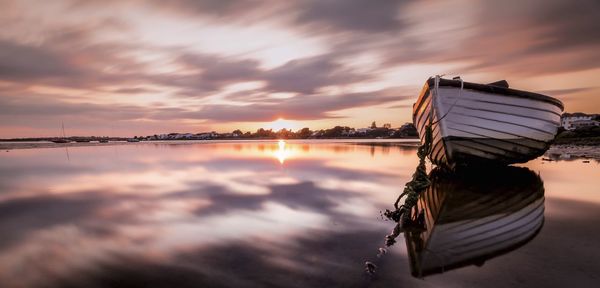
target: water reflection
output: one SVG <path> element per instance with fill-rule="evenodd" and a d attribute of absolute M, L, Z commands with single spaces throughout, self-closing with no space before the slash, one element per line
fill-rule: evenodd
<path fill-rule="evenodd" d="M 457 287 L 487 285 L 490 279 L 532 279 L 531 286 L 555 283 L 557 273 L 540 273 L 539 269 L 569 271 L 582 287 L 595 280 L 588 275 L 600 275 L 596 266 L 599 249 L 576 249 L 576 247 L 595 247 L 600 232 L 593 234 L 600 210 L 592 192 L 597 190 L 597 170 L 587 164 L 571 162 L 530 163 L 533 170 L 541 170 L 545 185 L 545 227 L 532 242 L 473 271 L 469 266 L 452 273 L 432 275 L 424 280 L 412 277 L 408 260 L 411 256 L 405 245 L 394 245 L 378 263 L 376 278 L 364 277 L 363 265 L 383 243 L 382 235 L 389 233 L 390 224 L 378 216 L 402 191 L 402 184 L 409 180 L 418 160 L 413 145 L 287 141 L 282 146 L 276 141 L 195 144 L 182 141 L 173 143 L 151 143 L 116 146 L 69 147 L 70 162 L 61 148 L 14 150 L 0 154 L 0 287 L 397 287 L 439 287 L 451 282 Z M 518 178 L 527 173 L 494 174 L 500 180 L 489 179 L 491 192 L 517 185 L 526 195 L 524 181 L 503 179 L 507 177 Z M 546 256 L 553 249 L 570 256 L 561 258 Z M 564 198 L 574 194 L 588 203 L 578 202 Z M 514 201 L 516 192 L 507 192 L 506 201 Z M 578 182 L 571 182 L 574 172 L 582 177 Z M 287 151 L 283 160 L 276 156 L 277 151 Z M 515 283 L 499 282 L 498 286 L 519 286 Z"/>
<path fill-rule="evenodd" d="M 518 248 L 532 239 L 542 227 L 544 216 L 544 186 L 539 176 L 527 168 L 513 167 L 506 167 L 483 171 L 463 171 L 452 173 L 436 169 L 431 172 L 432 185 L 420 196 L 413 217 L 420 225 L 420 229 L 410 229 L 404 233 L 410 262 L 411 271 L 414 276 L 420 277 L 470 265 L 480 266 L 490 259 Z"/>
<path fill-rule="evenodd" d="M 414 160 L 410 153 L 402 154 L 413 147 L 396 146 L 394 157 L 384 156 L 380 147 L 371 157 L 371 147 L 339 143 L 236 142 L 211 144 L 166 143 L 97 147 L 69 147 L 70 161 L 65 158 L 63 149 L 14 150 L 3 154 L 0 165 L 0 245 L 0 287 L 136 287 L 140 286 L 167 287 L 240 287 L 289 286 L 306 287 L 326 285 L 347 287 L 363 281 L 359 262 L 370 251 L 364 247 L 375 247 L 386 226 L 375 217 L 383 204 L 397 192 L 397 183 Z M 20 277 L 25 268 L 29 277 Z"/>

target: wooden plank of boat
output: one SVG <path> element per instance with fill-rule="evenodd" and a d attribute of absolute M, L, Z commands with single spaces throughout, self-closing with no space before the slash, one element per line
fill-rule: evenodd
<path fill-rule="evenodd" d="M 413 219 L 422 219 L 424 230 L 407 230 L 405 237 L 412 275 L 420 277 L 474 264 L 479 265 L 490 259 L 520 247 L 535 237 L 543 225 L 544 199 L 543 183 L 537 174 L 526 168 L 509 166 L 497 168 L 492 171 L 470 171 L 457 173 L 434 169 L 430 175 L 432 185 L 419 198 Z"/>
<path fill-rule="evenodd" d="M 459 79 L 452 80 L 435 77 L 426 82 L 417 101 L 413 107 L 413 121 L 423 142 L 426 125 L 432 125 L 433 137 L 432 150 L 429 157 L 434 164 L 451 167 L 476 163 L 499 163 L 504 164 L 523 163 L 540 156 L 546 151 L 557 133 L 564 105 L 558 100 L 551 97 L 535 93 L 508 88 L 508 83 L 477 84 L 463 81 Z"/>

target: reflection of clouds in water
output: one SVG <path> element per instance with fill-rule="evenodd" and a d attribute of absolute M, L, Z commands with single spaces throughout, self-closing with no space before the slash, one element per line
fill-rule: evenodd
<path fill-rule="evenodd" d="M 275 202 L 297 210 L 306 210 L 315 211 L 328 215 L 333 214 L 331 209 L 336 206 L 336 201 L 345 201 L 343 199 L 357 197 L 353 193 L 341 190 L 331 190 L 318 188 L 313 182 L 302 182 L 301 183 L 285 185 L 276 185 L 268 187 L 271 192 L 267 194 L 257 195 L 232 193 L 224 187 L 212 186 L 208 187 L 202 186 L 198 189 L 174 193 L 169 196 L 174 197 L 178 197 L 193 198 L 198 197 L 209 200 L 210 205 L 200 208 L 196 214 L 203 215 L 224 213 L 230 210 L 260 210 L 266 202 Z"/>
<path fill-rule="evenodd" d="M 290 242 L 250 241 L 242 240 L 202 247 L 196 247 L 178 251 L 167 258 L 144 258 L 119 255 L 93 269 L 83 271 L 76 277 L 63 278 L 57 281 L 62 286 L 85 287 L 141 287 L 140 283 L 145 283 L 153 287 L 236 287 L 363 287 L 369 284 L 369 279 L 363 278 L 361 266 L 353 263 L 361 263 L 366 251 L 376 246 L 372 245 L 380 239 L 376 232 L 366 230 L 347 233 L 316 231 L 310 237 L 301 236 Z M 406 279 L 409 283 L 414 280 Z"/>
<path fill-rule="evenodd" d="M 322 257 L 327 252 L 308 251 L 307 240 L 318 234 L 328 238 L 333 231 L 383 231 L 385 225 L 357 217 L 357 211 L 363 214 L 371 211 L 376 221 L 377 209 L 368 194 L 344 189 L 350 183 L 393 179 L 394 173 L 384 174 L 363 170 L 326 166 L 332 155 L 349 162 L 362 160 L 344 149 L 331 154 L 332 150 L 301 145 L 288 148 L 296 153 L 309 153 L 285 163 L 285 169 L 281 169 L 269 153 L 253 154 L 257 146 L 247 149 L 209 149 L 205 151 L 196 146 L 183 146 L 173 149 L 140 146 L 133 150 L 129 146 L 116 158 L 109 158 L 113 148 L 99 149 L 94 157 L 85 156 L 78 151 L 74 153 L 70 162 L 56 162 L 56 149 L 41 150 L 33 155 L 14 153 L 10 162 L 0 163 L 0 171 L 12 171 L 8 164 L 17 164 L 0 199 L 0 231 L 7 235 L 0 240 L 0 281 L 17 285 L 32 285 L 66 279 L 86 282 L 97 281 L 77 273 L 84 271 L 91 277 L 104 277 L 104 265 L 123 270 L 122 264 L 133 261 L 143 266 L 150 265 L 159 259 L 161 269 L 176 269 L 182 260 L 177 251 L 196 251 L 200 255 L 214 251 L 213 245 L 239 251 L 261 251 L 269 261 L 250 263 L 239 268 L 243 274 L 262 264 L 266 270 L 278 265 L 291 276 L 300 275 L 307 264 L 296 257 L 312 255 L 311 273 L 319 275 L 329 266 L 360 271 L 361 267 L 339 260 L 349 251 L 345 244 L 353 244 L 357 240 L 340 239 L 336 247 L 336 261 Z M 210 275 L 220 274 L 229 267 L 218 267 L 234 256 L 226 251 L 212 255 L 215 267 L 201 266 L 192 268 Z M 13 278 L 19 267 L 28 267 L 30 277 L 26 279 Z M 250 243 L 226 244 L 251 239 L 271 245 L 260 248 Z M 201 283 L 225 280 L 207 276 Z M 60 268 L 52 268 L 51 263 L 60 262 Z M 35 177 L 39 182 L 24 181 Z M 250 156 L 239 151 L 251 151 Z M 39 259 L 53 259 L 48 262 Z"/>
<path fill-rule="evenodd" d="M 282 165 L 272 156 L 277 147 L 275 143 L 247 144 L 236 143 L 217 145 L 136 146 L 119 148 L 119 158 L 112 158 L 115 147 L 97 148 L 89 155 L 84 155 L 85 149 L 73 149 L 71 162 L 66 162 L 56 149 L 41 149 L 24 153 L 13 151 L 7 161 L 0 162 L 1 177 L 0 208 L 0 281 L 3 285 L 95 287 L 117 286 L 192 287 L 316 287 L 362 287 L 372 285 L 424 286 L 423 281 L 410 278 L 405 249 L 398 244 L 380 261 L 376 279 L 363 279 L 363 262 L 381 246 L 391 223 L 379 220 L 379 210 L 389 207 L 414 169 L 416 158 L 404 149 L 389 148 L 389 155 L 384 157 L 378 146 L 372 159 L 370 146 L 341 144 L 288 144 L 297 154 Z M 566 231 L 578 238 L 569 242 L 594 247 L 588 235 L 599 216 L 588 217 L 596 206 L 582 206 L 579 202 L 554 204 L 548 199 L 547 210 L 566 208 L 554 218 L 554 226 L 547 223 L 542 234 L 533 241 L 539 245 L 527 245 L 528 252 L 517 256 L 505 255 L 502 261 L 491 261 L 479 270 L 464 268 L 461 272 L 428 279 L 427 285 L 442 286 L 452 281 L 464 284 L 466 274 L 472 283 L 485 284 L 490 277 L 501 277 L 508 267 L 521 267 L 521 278 L 534 277 L 534 283 L 553 283 L 519 264 L 532 260 L 528 255 L 543 254 L 555 248 L 556 239 L 564 239 Z M 537 264 L 551 270 L 560 267 L 571 275 L 590 273 L 577 259 L 593 263 L 600 252 L 579 250 L 562 246 L 573 258 L 563 259 L 568 265 L 556 266 L 552 259 Z M 21 274 L 27 268 L 27 277 L 14 277 Z M 577 210 L 578 214 L 568 212 L 566 207 Z"/>

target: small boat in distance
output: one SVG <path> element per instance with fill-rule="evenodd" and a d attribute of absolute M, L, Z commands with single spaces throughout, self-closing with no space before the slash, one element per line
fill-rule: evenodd
<path fill-rule="evenodd" d="M 413 106 L 413 121 L 418 130 L 421 142 L 425 141 L 426 127 L 431 124 L 432 134 L 432 148 L 428 157 L 434 164 L 451 168 L 472 164 L 504 164 L 523 163 L 543 155 L 554 139 L 560 125 L 560 117 L 564 107 L 561 101 L 545 95 L 508 88 L 508 83 L 504 80 L 488 84 L 468 83 L 457 77 L 451 80 L 436 76 L 427 80 L 417 101 Z"/>
<path fill-rule="evenodd" d="M 68 139 L 67 140 L 64 127 L 64 123 L 61 123 L 62 127 L 62 137 L 53 139 L 51 140 L 50 141 L 54 143 L 69 143 L 72 141 Z"/>

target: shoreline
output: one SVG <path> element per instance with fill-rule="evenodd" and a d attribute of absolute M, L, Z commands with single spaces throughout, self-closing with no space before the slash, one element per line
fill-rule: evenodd
<path fill-rule="evenodd" d="M 49 142 L 0 142 L 0 151 L 8 152 L 12 150 L 58 148 L 95 147 L 100 147 L 122 145 L 181 145 L 204 144 L 213 144 L 226 143 L 230 144 L 241 143 L 254 143 L 258 142 L 271 143 L 279 141 L 281 139 L 251 139 L 243 140 L 180 140 L 150 141 L 134 142 L 118 141 L 106 143 L 90 142 L 57 143 Z M 555 144 L 554 144 L 543 154 L 542 159 L 546 161 L 556 161 L 563 160 L 565 161 L 583 159 L 584 160 L 589 159 L 600 163 L 600 145 Z M 406 138 L 400 139 L 396 138 L 394 139 L 282 139 L 287 142 L 300 144 L 305 143 L 343 143 L 363 145 L 388 146 L 412 146 L 417 147 L 420 143 L 419 139 L 411 138 Z"/>
<path fill-rule="evenodd" d="M 291 143 L 351 143 L 367 145 L 405 145 L 416 146 L 421 141 L 417 138 L 394 138 L 382 139 L 360 138 L 333 138 L 329 139 L 243 139 L 235 140 L 231 139 L 213 140 L 169 140 L 147 141 L 134 142 L 116 141 L 106 143 L 94 142 L 81 142 L 59 143 L 37 141 L 25 142 L 14 142 L 0 141 L 0 151 L 4 151 L 28 149 L 59 148 L 84 147 L 97 147 L 123 145 L 147 145 L 151 144 L 160 145 L 180 145 L 203 144 L 234 143 L 254 143 L 259 142 L 272 143 L 281 140 Z"/>
<path fill-rule="evenodd" d="M 557 144 L 551 146 L 542 157 L 544 157 L 543 160 L 550 161 L 561 161 L 584 160 L 593 160 L 600 163 L 600 145 L 586 145 L 564 144 Z"/>

